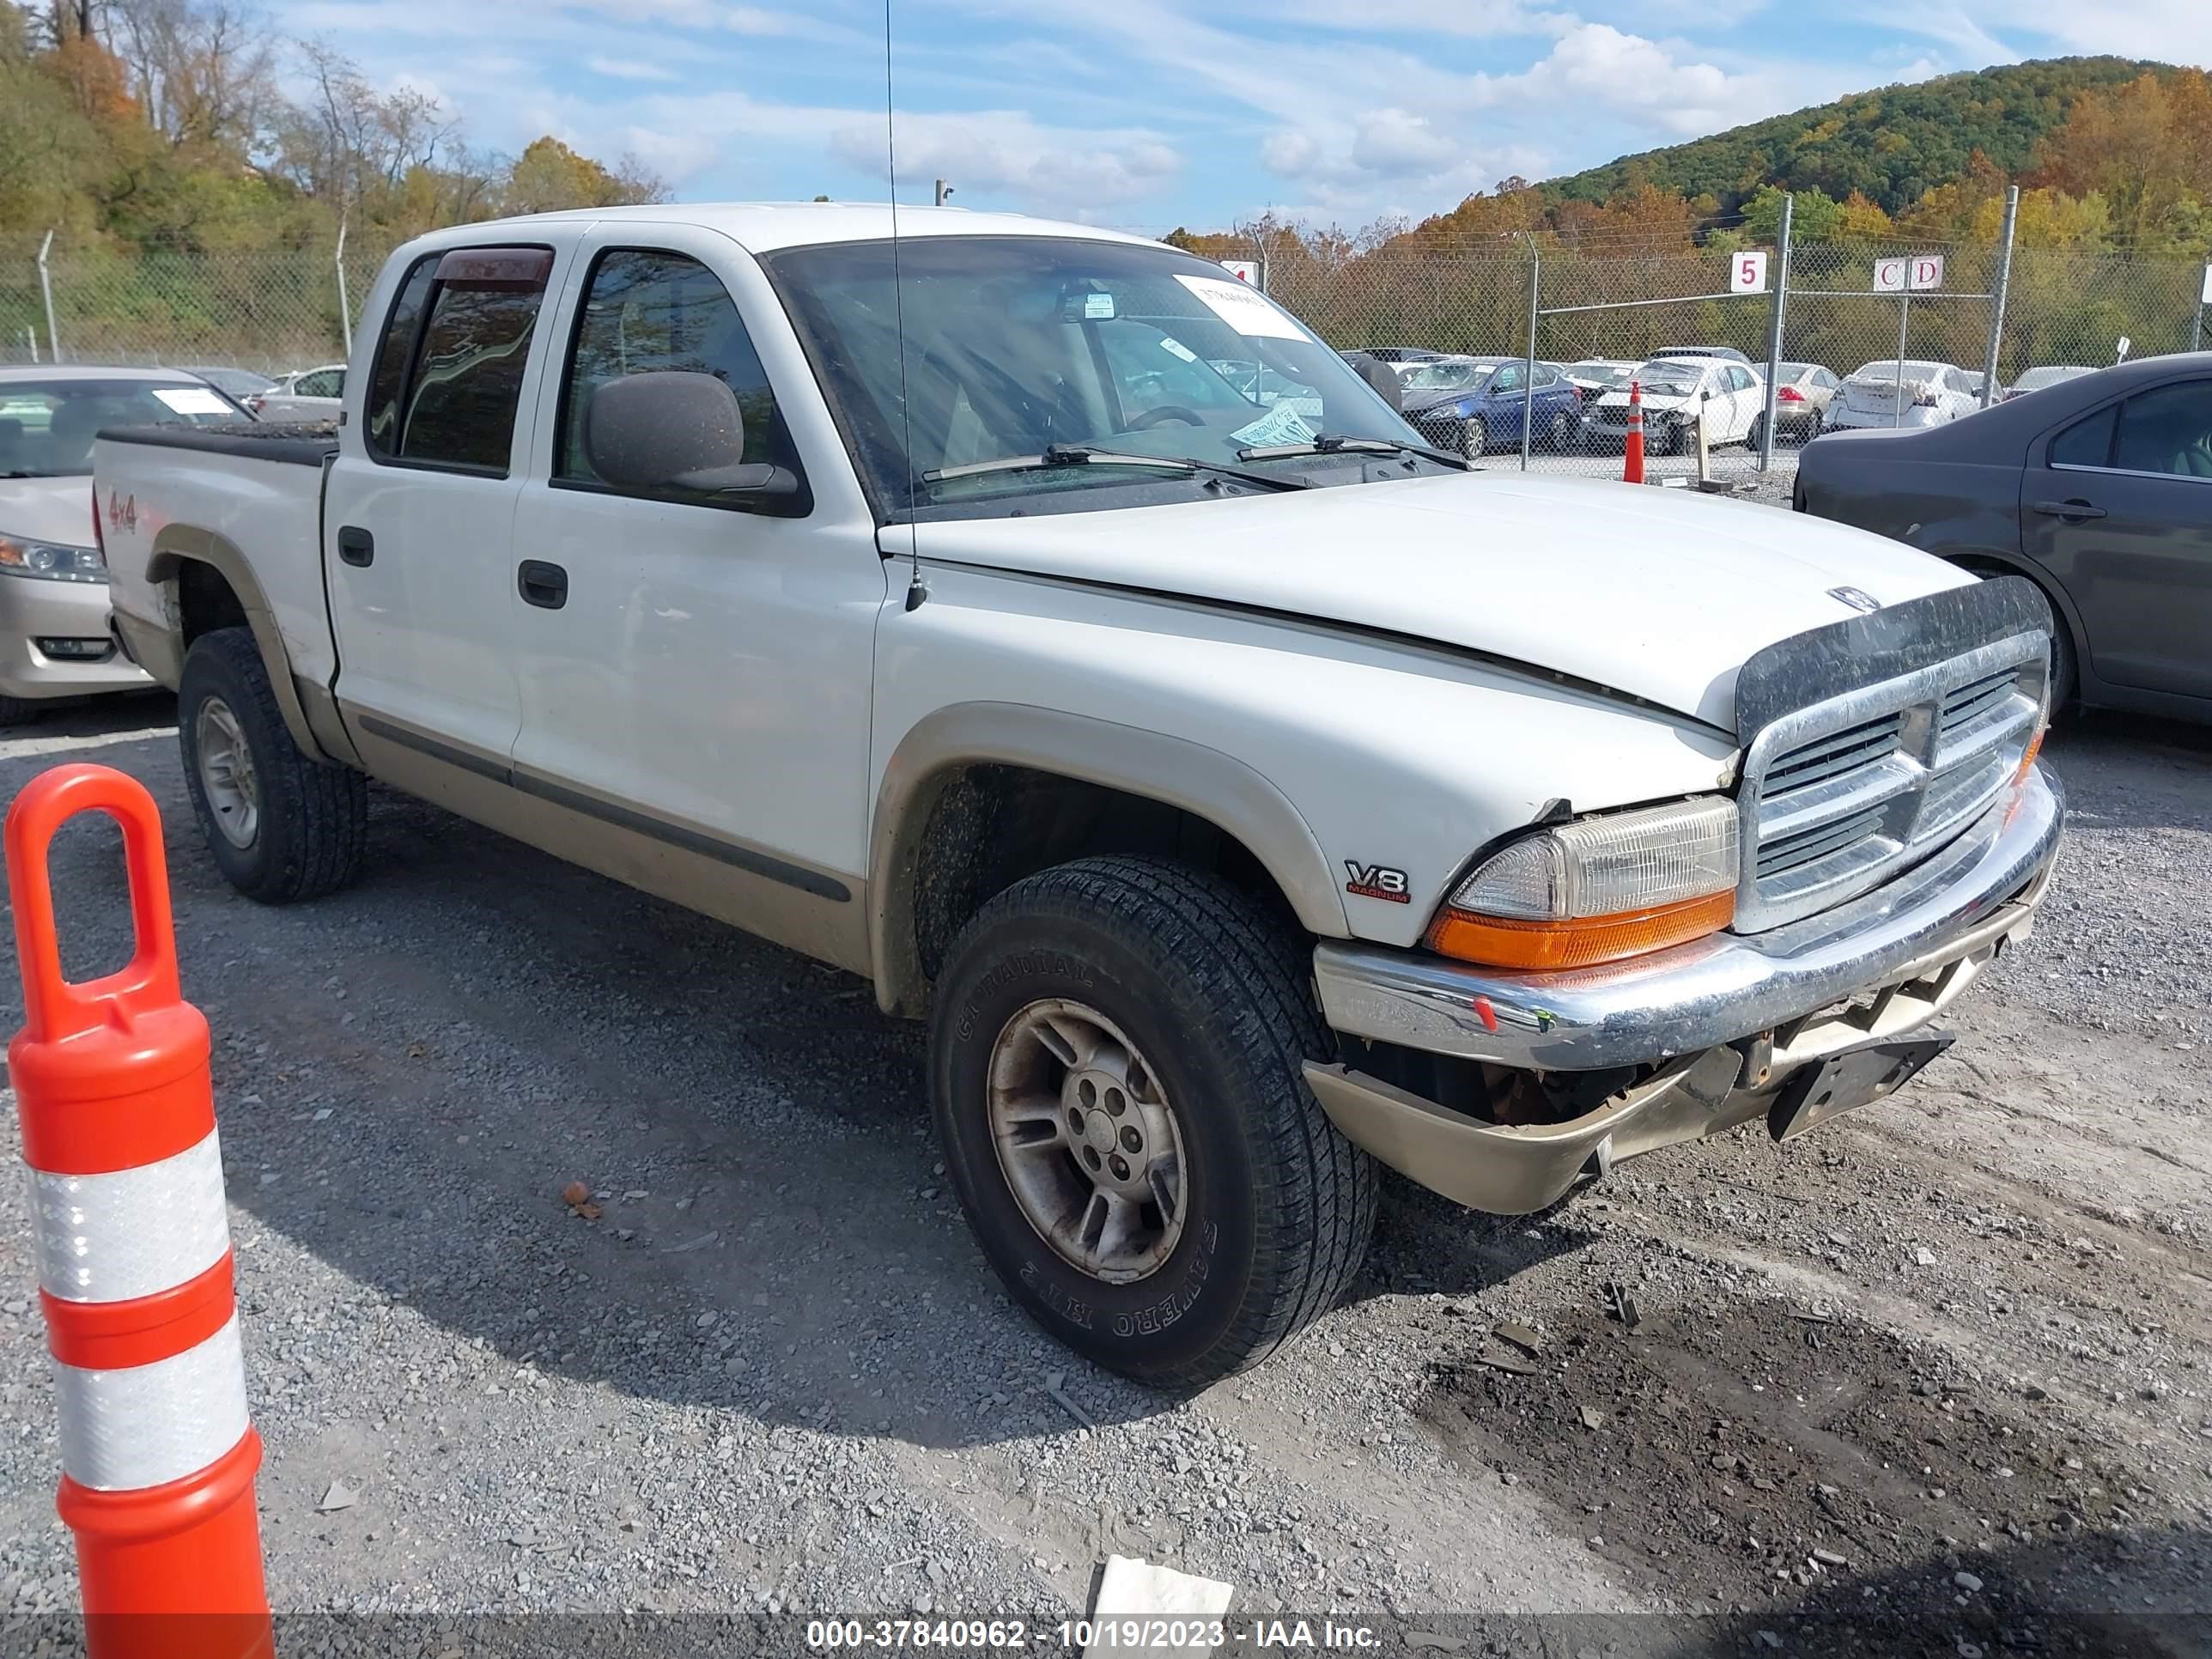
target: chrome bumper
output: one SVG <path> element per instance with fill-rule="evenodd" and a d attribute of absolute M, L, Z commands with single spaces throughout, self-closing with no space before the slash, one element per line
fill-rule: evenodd
<path fill-rule="evenodd" d="M 1555 975 L 1496 974 L 1407 952 L 1328 943 L 1316 953 L 1324 1013 L 1340 1034 L 1524 1069 L 1566 1070 L 1650 1064 L 1653 1073 L 1582 1116 L 1559 1124 L 1500 1125 L 1470 1117 L 1347 1066 L 1308 1062 L 1304 1073 L 1323 1108 L 1344 1134 L 1393 1168 L 1462 1204 L 1501 1213 L 1530 1212 L 1557 1200 L 1584 1170 L 1727 1129 L 1771 1111 L 1786 1116 L 1785 1089 L 1794 1073 L 1863 1044 L 1893 1041 L 1933 1020 L 1962 995 L 2008 941 L 2027 933 L 2058 842 L 2063 803 L 2057 782 L 2039 769 L 1966 834 L 1913 871 L 1847 906 L 1761 935 L 1718 937 L 1609 968 Z"/>
<path fill-rule="evenodd" d="M 1534 974 L 1487 970 L 1425 953 L 1329 941 L 1316 948 L 1314 969 L 1327 1023 L 1340 1034 L 1524 1069 L 1578 1070 L 1659 1062 L 1787 1024 L 1855 994 L 1910 980 L 1993 939 L 2026 931 L 2038 885 L 2056 853 L 2063 805 L 2058 783 L 2040 768 L 1957 841 L 1881 889 L 1827 912 L 1755 936 L 1723 934 L 1630 961 L 1570 973 Z"/>

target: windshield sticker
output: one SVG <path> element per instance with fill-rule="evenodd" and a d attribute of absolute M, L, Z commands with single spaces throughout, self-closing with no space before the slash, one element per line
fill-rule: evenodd
<path fill-rule="evenodd" d="M 1163 349 L 1187 363 L 1197 362 L 1196 354 L 1172 337 L 1163 337 L 1159 343 Z"/>
<path fill-rule="evenodd" d="M 214 392 L 198 387 L 152 388 L 153 396 L 174 412 L 182 415 L 221 415 L 231 412 L 228 405 Z"/>
<path fill-rule="evenodd" d="M 1232 432 L 1230 438 L 1241 444 L 1259 447 L 1311 443 L 1316 435 L 1315 429 L 1305 422 L 1289 402 L 1277 402 L 1266 416 Z"/>
<path fill-rule="evenodd" d="M 1201 277 L 1176 273 L 1176 280 L 1230 326 L 1246 337 L 1275 337 L 1304 340 L 1310 337 L 1288 314 L 1250 287 L 1234 279 Z"/>

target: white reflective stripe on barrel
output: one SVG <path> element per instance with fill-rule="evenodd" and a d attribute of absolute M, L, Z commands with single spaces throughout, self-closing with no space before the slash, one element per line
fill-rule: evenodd
<path fill-rule="evenodd" d="M 212 1131 L 195 1146 L 151 1164 L 99 1175 L 58 1175 L 32 1170 L 32 1203 L 40 1285 L 57 1298 L 102 1303 L 131 1299 L 174 1288 L 212 1267 L 229 1248 L 222 1169 L 217 1135 Z"/>
<path fill-rule="evenodd" d="M 143 1366 L 115 1370 L 88 1370 L 56 1362 L 63 1470 L 82 1486 L 101 1491 L 135 1490 L 158 1486 L 206 1468 L 237 1444 L 249 1424 L 239 1326 L 234 1315 L 222 1328 L 191 1350 Z"/>

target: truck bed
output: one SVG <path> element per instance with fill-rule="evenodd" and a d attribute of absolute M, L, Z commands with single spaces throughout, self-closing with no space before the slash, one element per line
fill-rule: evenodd
<path fill-rule="evenodd" d="M 161 423 L 105 428 L 96 435 L 102 441 L 181 449 L 319 468 L 338 448 L 338 426 L 335 421 L 280 422 L 233 421 L 192 427 L 180 423 Z"/>
<path fill-rule="evenodd" d="M 295 676 L 326 685 L 336 668 L 322 580 L 322 497 L 325 465 L 339 448 L 336 422 L 267 422 L 240 421 L 200 427 L 161 424 L 108 428 L 100 432 L 94 449 L 94 483 L 109 569 L 109 602 L 119 618 L 156 634 L 171 629 L 182 601 L 173 574 L 177 558 L 214 563 L 247 608 L 265 610 L 282 639 Z M 144 661 L 158 679 L 174 679 L 177 664 Z"/>

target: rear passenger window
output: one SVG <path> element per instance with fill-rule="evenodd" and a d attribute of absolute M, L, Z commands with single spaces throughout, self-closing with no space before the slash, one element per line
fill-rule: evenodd
<path fill-rule="evenodd" d="M 378 348 L 368 405 L 368 446 L 380 459 L 505 477 L 534 326 L 553 257 L 550 249 L 530 247 L 456 249 L 421 260 L 404 281 Z"/>
<path fill-rule="evenodd" d="M 2128 399 L 2122 406 L 2112 465 L 2120 470 L 2202 478 L 2212 477 L 2212 381 L 2191 381 L 2160 387 Z"/>
<path fill-rule="evenodd" d="M 433 253 L 417 260 L 403 280 L 374 357 L 366 410 L 365 440 L 371 454 L 387 457 L 397 453 L 397 436 L 406 371 L 440 258 Z"/>
<path fill-rule="evenodd" d="M 745 425 L 744 461 L 798 468 L 797 458 L 766 376 L 735 305 L 719 278 L 696 259 L 663 250 L 617 249 L 603 253 L 592 272 L 562 392 L 554 481 L 590 486 L 602 485 L 585 452 L 586 416 L 592 394 L 611 380 L 641 373 L 676 370 L 708 373 L 723 381 L 736 396 Z M 653 493 L 665 499 L 790 514 L 790 498 L 772 503 L 743 502 L 672 489 Z"/>
<path fill-rule="evenodd" d="M 2050 464 L 2054 466 L 2105 467 L 2109 464 L 2118 409 L 2110 406 L 2063 430 L 2051 444 Z"/>

